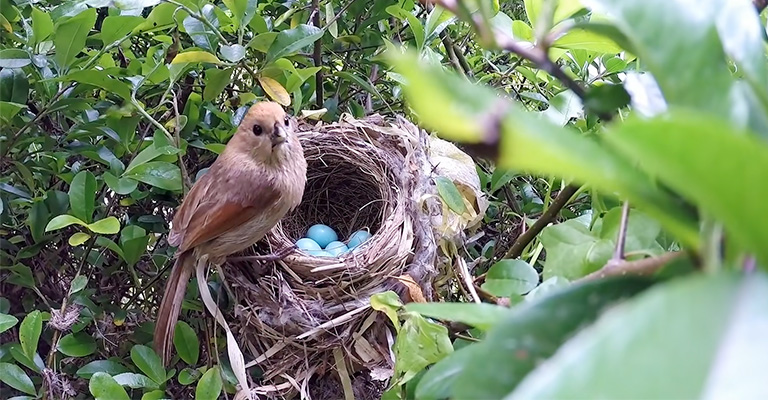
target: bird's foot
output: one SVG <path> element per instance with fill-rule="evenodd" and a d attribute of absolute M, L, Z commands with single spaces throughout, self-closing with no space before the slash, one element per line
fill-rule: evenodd
<path fill-rule="evenodd" d="M 272 262 L 281 260 L 293 252 L 299 247 L 294 245 L 282 249 L 276 252 L 270 254 L 262 255 L 241 256 L 233 257 L 228 257 L 227 261 L 233 262 L 234 261 L 249 261 Z"/>

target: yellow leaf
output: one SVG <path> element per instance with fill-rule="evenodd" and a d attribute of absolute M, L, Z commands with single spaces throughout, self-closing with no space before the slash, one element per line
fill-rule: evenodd
<path fill-rule="evenodd" d="M 1 14 L 0 15 L 0 26 L 5 29 L 8 33 L 12 33 L 13 31 L 13 29 L 11 25 L 7 19 Z"/>
<path fill-rule="evenodd" d="M 291 104 L 291 100 L 290 96 L 284 87 L 277 81 L 271 78 L 264 76 L 258 77 L 258 79 L 262 87 L 269 97 L 278 103 L 284 106 L 287 106 Z"/>
<path fill-rule="evenodd" d="M 221 64 L 222 62 L 214 55 L 208 52 L 204 51 L 190 51 L 178 54 L 173 60 L 171 64 L 185 63 L 204 62 L 216 64 Z"/>
<path fill-rule="evenodd" d="M 68 241 L 69 245 L 75 247 L 80 245 L 86 242 L 90 237 L 91 236 L 87 234 L 82 232 L 78 232 L 74 234 L 68 239 Z"/>

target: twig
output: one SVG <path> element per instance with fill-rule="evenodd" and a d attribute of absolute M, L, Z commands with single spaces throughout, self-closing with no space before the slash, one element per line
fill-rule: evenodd
<path fill-rule="evenodd" d="M 570 199 L 578 190 L 579 186 L 572 184 L 565 187 L 555 198 L 549 208 L 546 209 L 535 223 L 531 227 L 518 237 L 503 258 L 519 258 L 523 251 L 534 238 L 551 222 L 552 222 L 562 208 L 568 203 Z"/>
<path fill-rule="evenodd" d="M 181 139 L 180 135 L 181 131 L 181 127 L 179 125 L 179 119 L 180 115 L 178 105 L 178 99 L 176 93 L 172 91 L 173 97 L 173 109 L 175 114 L 174 133 L 175 143 L 177 148 L 181 149 Z M 179 164 L 182 177 L 183 191 L 183 195 L 187 193 L 192 186 L 192 182 L 188 174 L 184 161 L 183 155 L 179 152 Z"/>
<path fill-rule="evenodd" d="M 316 40 L 314 44 L 313 56 L 314 66 L 320 68 L 315 75 L 315 86 L 316 104 L 318 108 L 322 108 L 324 103 L 323 98 L 323 81 L 322 58 L 322 36 Z M 319 0 L 312 0 L 313 16 L 313 23 L 317 28 L 321 28 L 320 23 Z"/>
<path fill-rule="evenodd" d="M 683 251 L 665 253 L 659 256 L 646 258 L 634 261 L 623 261 L 616 263 L 609 262 L 599 270 L 579 279 L 578 281 L 584 281 L 600 279 L 611 276 L 626 275 L 637 275 L 644 276 L 651 275 L 667 264 L 671 261 L 687 253 Z"/>
<path fill-rule="evenodd" d="M 618 235 L 615 249 L 612 261 L 617 262 L 624 260 L 624 254 L 629 213 L 629 201 L 625 201 L 623 205 Z"/>

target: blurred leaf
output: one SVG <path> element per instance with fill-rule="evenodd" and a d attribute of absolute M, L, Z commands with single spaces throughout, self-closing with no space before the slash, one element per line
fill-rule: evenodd
<path fill-rule="evenodd" d="M 594 33 L 588 30 L 580 29 L 572 29 L 555 40 L 551 46 L 567 49 L 581 49 L 606 54 L 616 54 L 622 52 L 622 48 L 605 36 Z"/>
<path fill-rule="evenodd" d="M 36 395 L 36 390 L 32 381 L 26 373 L 19 367 L 13 364 L 2 362 L 4 363 L 0 363 L 0 380 L 12 388 L 31 395 Z"/>
<path fill-rule="evenodd" d="M 106 17 L 103 22 L 101 32 L 101 38 L 104 46 L 107 46 L 120 39 L 121 39 L 129 33 L 135 28 L 144 22 L 144 18 L 138 16 L 116 15 Z"/>
<path fill-rule="evenodd" d="M 96 22 L 97 12 L 96 8 L 88 8 L 75 16 L 57 24 L 53 40 L 56 50 L 54 57 L 59 66 L 63 68 L 69 67 L 85 46 L 87 37 Z"/>
<path fill-rule="evenodd" d="M 29 55 L 26 51 L 19 49 L 12 48 L 8 49 L 4 49 L 0 50 L 0 68 L 21 68 L 31 64 L 31 60 Z"/>
<path fill-rule="evenodd" d="M 103 372 L 97 372 L 89 379 L 89 390 L 96 400 L 130 400 L 130 398 L 123 388 L 109 375 Z"/>
<path fill-rule="evenodd" d="M 166 372 L 158 355 L 149 347 L 142 345 L 134 345 L 130 350 L 131 359 L 136 367 L 156 383 L 161 384 L 167 380 Z"/>
<path fill-rule="evenodd" d="M 18 319 L 14 316 L 3 313 L 0 313 L 0 333 L 1 333 L 9 329 L 14 326 L 18 323 Z"/>
<path fill-rule="evenodd" d="M 38 343 L 42 330 L 42 313 L 38 310 L 34 310 L 26 315 L 19 328 L 19 337 L 20 343 L 23 353 L 27 358 L 32 359 L 37 352 Z"/>
<path fill-rule="evenodd" d="M 22 104 L 26 104 L 29 91 L 29 83 L 23 70 L 19 68 L 5 68 L 0 71 L 0 101 Z"/>
<path fill-rule="evenodd" d="M 548 25 L 553 25 L 571 16 L 578 11 L 583 8 L 581 0 L 561 0 L 548 2 L 547 0 L 524 0 L 525 10 L 529 20 L 534 27 L 535 27 L 544 21 L 540 20 L 543 7 L 548 3 L 552 4 L 555 8 L 553 12 L 552 20 L 545 23 Z"/>
<path fill-rule="evenodd" d="M 596 323 L 571 339 L 551 358 L 528 375 L 507 399 L 556 398 L 590 398 L 596 396 L 607 398 L 643 398 L 647 399 L 748 397 L 768 395 L 761 371 L 768 367 L 768 359 L 754 356 L 768 352 L 765 341 L 760 339 L 768 335 L 768 312 L 759 305 L 768 302 L 768 279 L 761 273 L 744 276 L 723 273 L 715 275 L 695 275 L 660 285 L 619 306 L 612 312 L 604 314 Z"/>
<path fill-rule="evenodd" d="M 585 104 L 587 109 L 597 114 L 602 113 L 611 113 L 618 109 L 625 107 L 629 104 L 631 99 L 629 95 L 622 85 L 604 84 L 591 86 L 587 93 Z"/>
<path fill-rule="evenodd" d="M 486 303 L 409 303 L 404 306 L 406 311 L 419 313 L 425 316 L 442 320 L 459 322 L 470 325 L 482 330 L 488 330 L 495 324 L 508 316 L 510 312 L 509 308 Z"/>
<path fill-rule="evenodd" d="M 195 393 L 195 400 L 216 400 L 220 395 L 222 388 L 222 381 L 220 371 L 218 366 L 215 366 L 208 370 L 200 379 L 197 385 Z"/>
<path fill-rule="evenodd" d="M 69 245 L 74 247 L 79 246 L 86 242 L 91 237 L 89 234 L 81 232 L 76 232 L 68 239 L 68 243 Z"/>
<path fill-rule="evenodd" d="M 452 180 L 441 176 L 435 178 L 436 189 L 442 199 L 451 210 L 460 215 L 465 213 L 467 210 L 466 206 L 464 202 L 464 198 Z"/>
<path fill-rule="evenodd" d="M 92 216 L 95 209 L 95 199 L 97 187 L 95 176 L 89 171 L 81 171 L 73 178 L 68 192 L 72 214 L 79 219 L 89 224 L 92 220 Z"/>
<path fill-rule="evenodd" d="M 89 363 L 77 370 L 76 375 L 79 377 L 86 379 L 90 379 L 96 372 L 104 372 L 110 375 L 117 375 L 121 373 L 128 372 L 127 368 L 118 362 L 110 360 L 97 360 Z"/>
<path fill-rule="evenodd" d="M 513 295 L 521 295 L 527 293 L 537 286 L 539 282 L 539 274 L 531 265 L 524 261 L 520 260 L 505 259 L 497 262 L 488 270 L 485 282 L 482 286 L 482 289 L 496 296 L 505 297 L 509 297 Z"/>
<path fill-rule="evenodd" d="M 167 162 L 157 161 L 152 161 L 137 166 L 127 171 L 125 176 L 148 184 L 163 189 L 173 191 L 181 191 L 182 187 L 181 174 L 178 166 Z"/>
<path fill-rule="evenodd" d="M 295 28 L 281 31 L 275 38 L 269 48 L 265 57 L 264 64 L 267 65 L 280 58 L 292 55 L 304 48 L 310 45 L 318 39 L 322 37 L 324 31 L 319 28 L 310 25 L 300 24 Z"/>
<path fill-rule="evenodd" d="M 478 347 L 474 345 L 468 345 L 451 353 L 427 370 L 416 386 L 415 399 L 427 400 L 428 399 L 442 399 L 451 397 L 453 390 L 453 385 L 457 377 L 462 373 L 469 363 L 472 358 L 473 353 Z"/>
<path fill-rule="evenodd" d="M 96 349 L 97 345 L 93 337 L 90 335 L 83 332 L 69 334 L 64 336 L 59 340 L 57 350 L 63 354 L 72 357 L 83 357 L 94 353 Z"/>
<path fill-rule="evenodd" d="M 179 53 L 172 61 L 171 64 L 188 63 L 195 63 L 199 62 L 217 64 L 223 63 L 214 55 L 208 52 L 204 51 L 188 51 L 183 53 Z"/>
<path fill-rule="evenodd" d="M 180 358 L 188 364 L 193 366 L 197 364 L 199 356 L 199 350 L 200 344 L 196 333 L 188 324 L 182 321 L 178 321 L 175 328 L 173 342 L 176 350 Z"/>
<path fill-rule="evenodd" d="M 91 224 L 87 226 L 92 232 L 102 234 L 114 234 L 120 231 L 120 223 L 115 216 L 111 216 L 102 219 Z"/>

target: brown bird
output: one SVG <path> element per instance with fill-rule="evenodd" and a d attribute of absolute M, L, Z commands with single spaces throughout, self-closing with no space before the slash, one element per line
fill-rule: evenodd
<path fill-rule="evenodd" d="M 166 284 L 165 292 L 158 312 L 154 334 L 154 346 L 166 365 L 171 357 L 173 335 L 188 282 L 195 267 L 196 260 L 204 256 L 215 265 L 223 263 L 228 255 L 244 250 L 263 238 L 287 212 L 294 209 L 301 201 L 306 181 L 306 163 L 301 145 L 295 133 L 293 121 L 276 102 L 258 102 L 250 108 L 229 143 L 210 168 L 193 186 L 176 213 L 168 239 L 169 244 L 177 247 L 176 260 Z"/>

